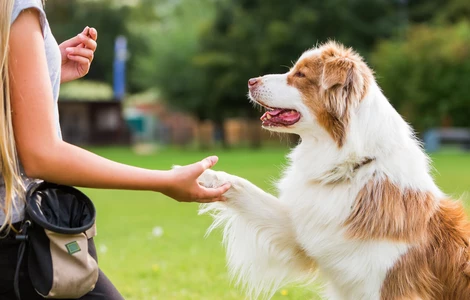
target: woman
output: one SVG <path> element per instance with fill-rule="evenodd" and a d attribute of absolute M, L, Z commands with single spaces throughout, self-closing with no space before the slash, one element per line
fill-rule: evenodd
<path fill-rule="evenodd" d="M 41 0 L 0 0 L 0 69 L 2 77 L 0 96 L 0 160 L 1 164 L 0 189 L 0 232 L 0 299 L 15 299 L 13 289 L 13 276 L 15 268 L 18 245 L 13 238 L 15 229 L 19 228 L 23 217 L 24 201 L 24 186 L 28 178 L 36 178 L 60 184 L 84 187 L 143 190 L 157 191 L 182 202 L 207 202 L 223 200 L 222 194 L 230 188 L 228 184 L 218 188 L 208 189 L 199 185 L 197 179 L 204 170 L 213 166 L 217 161 L 217 157 L 209 157 L 197 163 L 168 171 L 152 170 L 134 167 L 114 162 L 62 141 L 58 121 L 57 101 L 60 83 L 70 81 L 84 76 L 89 70 L 97 44 L 97 31 L 93 28 L 86 27 L 81 33 L 59 45 L 55 41 L 48 24 Z M 97 285 L 93 291 L 81 299 L 123 299 L 104 274 L 100 273 Z M 20 279 L 21 295 L 23 299 L 44 299 L 35 292 L 27 275 L 27 266 L 23 264 Z"/>

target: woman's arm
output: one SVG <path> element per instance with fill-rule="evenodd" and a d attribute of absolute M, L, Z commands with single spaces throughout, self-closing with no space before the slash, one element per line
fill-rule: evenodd
<path fill-rule="evenodd" d="M 10 66 L 12 109 L 13 124 L 18 154 L 28 176 L 57 183 L 85 187 L 148 190 L 158 191 L 180 201 L 191 201 L 206 202 L 222 199 L 222 195 L 230 186 L 226 185 L 215 189 L 207 189 L 197 184 L 197 177 L 206 169 L 212 167 L 218 159 L 212 157 L 195 164 L 168 171 L 149 170 L 130 166 L 114 162 L 62 141 L 57 134 L 56 121 L 54 117 L 54 104 L 44 48 L 44 42 L 37 10 L 31 9 L 23 12 L 13 24 L 11 29 L 9 62 Z"/>

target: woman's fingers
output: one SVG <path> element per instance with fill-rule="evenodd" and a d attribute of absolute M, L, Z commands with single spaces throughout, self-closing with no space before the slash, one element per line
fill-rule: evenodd
<path fill-rule="evenodd" d="M 87 26 L 83 29 L 82 34 L 87 35 L 88 35 L 89 29 L 91 27 Z"/>
<path fill-rule="evenodd" d="M 201 167 L 201 173 L 207 169 L 212 168 L 218 161 L 218 157 L 216 156 L 209 156 L 211 157 L 207 157 L 200 161 L 199 163 Z"/>
<path fill-rule="evenodd" d="M 205 199 L 209 199 L 222 197 L 222 195 L 230 189 L 231 185 L 230 183 L 224 183 L 223 185 L 217 188 L 206 188 L 201 186 L 201 194 L 200 198 Z"/>
<path fill-rule="evenodd" d="M 85 74 L 82 74 L 82 76 L 86 74 L 88 71 L 91 64 L 91 62 L 88 58 L 80 56 L 71 55 L 67 55 L 67 57 L 69 60 L 77 62 L 80 65 L 86 70 Z"/>
<path fill-rule="evenodd" d="M 232 185 L 228 182 L 218 187 L 212 188 L 203 186 L 197 182 L 200 175 L 206 170 L 212 167 L 217 163 L 218 159 L 216 156 L 210 156 L 196 163 L 170 170 L 177 180 L 182 179 L 179 183 L 175 182 L 173 186 L 169 188 L 165 194 L 181 202 L 196 202 L 203 203 L 219 201 L 224 201 L 226 200 L 223 194 L 229 190 Z"/>
<path fill-rule="evenodd" d="M 63 42 L 61 45 L 62 48 L 75 47 L 76 47 L 83 43 L 83 42 L 86 38 L 91 39 L 92 39 L 92 37 L 88 37 L 89 33 L 90 32 L 89 27 L 85 27 L 85 28 L 82 32 L 75 36 Z"/>
<path fill-rule="evenodd" d="M 183 168 L 187 168 L 188 172 L 188 175 L 193 178 L 198 178 L 205 170 L 210 168 L 214 166 L 217 162 L 219 157 L 215 156 L 209 156 L 211 157 L 207 157 L 200 161 L 186 166 Z"/>
<path fill-rule="evenodd" d="M 89 28 L 88 35 L 95 41 L 96 41 L 98 37 L 98 33 L 96 29 L 94 28 Z"/>
<path fill-rule="evenodd" d="M 220 197 L 210 198 L 205 198 L 197 199 L 197 201 L 196 202 L 200 203 L 204 203 L 219 202 L 226 201 L 226 198 L 223 196 L 218 196 Z"/>
<path fill-rule="evenodd" d="M 65 48 L 70 47 L 74 47 L 80 44 L 81 44 L 81 38 L 80 40 L 79 35 L 76 36 L 67 40 L 62 43 L 61 44 L 62 49 Z"/>
<path fill-rule="evenodd" d="M 90 50 L 95 51 L 97 47 L 97 42 L 91 37 L 82 33 L 81 33 L 77 36 L 79 41 L 79 42 L 84 44 L 85 48 L 92 49 Z"/>
<path fill-rule="evenodd" d="M 91 62 L 93 60 L 94 56 L 94 51 L 90 49 L 86 48 L 76 47 L 68 47 L 70 48 L 66 48 L 67 54 L 69 56 L 76 56 L 83 57 L 87 59 Z"/>

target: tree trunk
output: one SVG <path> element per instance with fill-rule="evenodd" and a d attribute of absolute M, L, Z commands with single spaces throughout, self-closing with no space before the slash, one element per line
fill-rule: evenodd
<path fill-rule="evenodd" d="M 203 120 L 205 121 L 199 121 L 198 124 L 198 144 L 200 149 L 202 150 L 206 150 L 211 149 L 213 145 L 214 127 L 212 123 L 208 120 Z"/>
<path fill-rule="evenodd" d="M 215 120 L 214 123 L 214 138 L 217 144 L 219 144 L 219 142 L 224 149 L 228 149 L 229 148 L 229 144 L 228 144 L 225 131 L 224 124 L 223 120 Z"/>
<path fill-rule="evenodd" d="M 261 125 L 258 119 L 249 119 L 248 122 L 249 130 L 249 134 L 250 148 L 254 149 L 258 149 L 261 148 L 262 144 L 262 138 Z"/>

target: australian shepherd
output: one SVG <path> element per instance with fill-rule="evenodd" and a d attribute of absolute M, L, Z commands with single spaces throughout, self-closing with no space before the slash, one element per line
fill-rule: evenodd
<path fill-rule="evenodd" d="M 390 104 L 375 81 L 373 72 L 356 52 L 335 42 L 329 42 L 305 52 L 288 73 L 251 78 L 248 82 L 250 100 L 266 109 L 261 119 L 263 128 L 274 131 L 294 133 L 300 136 L 301 141 L 288 156 L 289 164 L 277 185 L 278 196 L 269 194 L 242 178 L 222 172 L 207 170 L 200 178 L 201 184 L 210 187 L 229 182 L 233 185 L 225 195 L 226 201 L 203 206 L 201 213 L 211 212 L 215 220 L 210 229 L 222 227 L 230 272 L 247 291 L 251 298 L 270 298 L 280 287 L 290 283 L 311 282 L 319 273 L 325 284 L 325 298 L 360 300 L 376 299 L 387 300 L 470 299 L 470 225 L 461 204 L 448 198 L 436 185 L 430 173 L 429 160 L 410 127 Z"/>

